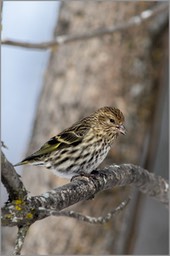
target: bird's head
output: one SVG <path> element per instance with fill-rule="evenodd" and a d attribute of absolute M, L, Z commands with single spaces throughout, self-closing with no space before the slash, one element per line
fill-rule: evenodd
<path fill-rule="evenodd" d="M 126 129 L 123 124 L 124 122 L 124 116 L 122 112 L 118 109 L 113 107 L 103 107 L 99 109 L 94 113 L 96 121 L 96 127 L 105 133 L 110 137 L 116 136 L 117 137 L 120 133 L 125 135 L 126 133 Z"/>

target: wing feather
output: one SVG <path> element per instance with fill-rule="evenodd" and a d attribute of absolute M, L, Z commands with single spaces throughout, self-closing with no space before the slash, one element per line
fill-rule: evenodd
<path fill-rule="evenodd" d="M 68 129 L 65 130 L 59 134 L 53 137 L 42 146 L 39 150 L 35 152 L 32 156 L 39 156 L 41 155 L 50 153 L 55 150 L 64 148 L 76 143 L 81 142 L 85 135 L 89 131 L 90 127 L 79 122 L 79 123 L 76 124 Z"/>
<path fill-rule="evenodd" d="M 56 150 L 57 150 L 68 147 L 71 145 L 73 145 L 74 146 L 80 144 L 83 139 L 85 135 L 86 135 L 90 128 L 90 126 L 86 120 L 86 118 L 85 118 L 71 127 L 65 130 L 59 134 L 53 137 L 48 141 L 37 151 L 23 160 L 23 161 L 15 165 L 15 166 L 23 164 L 26 164 L 35 160 L 41 158 L 41 156 L 48 154 Z"/>

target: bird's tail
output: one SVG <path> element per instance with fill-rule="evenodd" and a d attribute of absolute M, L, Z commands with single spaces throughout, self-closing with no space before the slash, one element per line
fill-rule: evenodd
<path fill-rule="evenodd" d="M 28 157 L 24 159 L 20 162 L 14 165 L 15 167 L 18 166 L 29 164 L 32 165 L 43 165 L 44 163 L 44 162 L 41 158 L 40 156 L 36 156 L 34 153 L 33 155 L 29 156 Z"/>
<path fill-rule="evenodd" d="M 27 160 L 23 160 L 23 161 L 16 163 L 18 164 L 13 165 L 14 167 L 28 164 L 31 163 Z"/>

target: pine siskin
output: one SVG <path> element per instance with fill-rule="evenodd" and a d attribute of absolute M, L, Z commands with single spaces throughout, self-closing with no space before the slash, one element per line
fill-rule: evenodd
<path fill-rule="evenodd" d="M 121 133 L 125 135 L 127 131 L 123 125 L 124 119 L 122 112 L 118 109 L 111 107 L 104 107 L 99 109 L 95 112 L 89 116 L 84 118 L 59 134 L 53 137 L 47 142 L 37 151 L 20 162 L 15 165 L 16 166 L 27 164 L 37 165 L 41 165 L 53 170 L 56 175 L 61 176 L 67 178 L 71 178 L 76 175 L 80 173 L 85 173 L 89 174 L 98 167 L 100 163 L 104 160 L 108 153 L 111 147 L 113 140 Z"/>

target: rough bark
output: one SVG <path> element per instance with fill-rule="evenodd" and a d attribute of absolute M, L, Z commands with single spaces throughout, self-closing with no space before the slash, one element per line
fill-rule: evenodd
<path fill-rule="evenodd" d="M 39 100 L 31 142 L 27 153 L 31 153 L 42 145 L 46 140 L 82 117 L 102 106 L 106 105 L 117 106 L 125 114 L 128 135 L 117 140 L 107 159 L 103 164 L 128 162 L 136 164 L 140 164 L 145 155 L 147 146 L 150 139 L 150 130 L 159 90 L 159 85 L 154 82 L 152 60 L 150 55 L 153 38 L 147 22 L 140 26 L 99 38 L 95 38 L 88 41 L 74 42 L 61 46 L 52 52 L 44 79 L 44 85 Z M 28 234 L 23 252 L 27 254 L 115 254 L 127 253 L 123 251 L 126 241 L 121 239 L 125 228 L 128 224 L 125 211 L 119 214 L 110 222 L 102 226 L 92 226 L 88 224 L 65 218 L 49 218 L 34 224 Z M 76 33 L 107 26 L 124 21 L 146 9 L 154 5 L 154 3 L 140 2 L 92 2 L 63 2 L 60 12 L 59 21 L 55 34 Z M 73 208 L 80 212 L 90 215 L 103 214 L 107 212 L 111 203 L 113 207 L 130 194 L 131 189 L 127 187 L 106 191 L 96 197 L 92 202 L 84 201 Z M 66 182 L 56 177 L 48 171 L 39 168 L 27 167 L 23 175 L 26 186 L 30 190 L 32 195 L 37 195 Z M 162 55 L 156 61 L 161 62 Z"/>
<path fill-rule="evenodd" d="M 161 177 L 157 176 L 138 166 L 132 164 L 112 165 L 107 168 L 100 170 L 91 176 L 80 176 L 76 177 L 69 183 L 46 192 L 38 196 L 28 196 L 25 192 L 22 196 L 18 193 L 17 197 L 14 189 L 18 183 L 23 185 L 19 178 L 16 175 L 16 171 L 7 160 L 4 155 L 2 155 L 3 165 L 2 176 L 8 172 L 14 171 L 11 173 L 12 179 L 4 183 L 5 186 L 9 192 L 10 198 L 2 209 L 2 226 L 15 226 L 20 227 L 25 226 L 29 226 L 37 221 L 50 216 L 52 211 L 58 216 L 62 216 L 61 210 L 67 208 L 72 205 L 85 200 L 94 199 L 96 194 L 101 191 L 111 189 L 115 187 L 131 185 L 136 186 L 141 192 L 158 200 L 168 206 L 169 185 L 167 181 Z M 15 176 L 16 178 L 14 183 L 13 181 Z M 10 186 L 12 189 L 8 189 Z"/>

